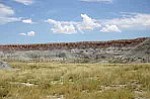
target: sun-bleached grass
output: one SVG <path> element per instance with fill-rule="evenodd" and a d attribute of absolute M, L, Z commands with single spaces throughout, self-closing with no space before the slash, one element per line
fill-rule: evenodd
<path fill-rule="evenodd" d="M 0 99 L 58 99 L 56 98 L 65 99 L 133 99 L 137 98 L 139 99 L 143 97 L 147 98 L 148 99 L 150 98 L 149 94 L 150 92 L 150 64 L 94 64 L 84 64 L 76 63 L 78 64 L 66 63 L 34 62 L 27 63 L 23 62 L 10 62 L 10 64 L 15 69 L 11 70 L 0 70 Z"/>

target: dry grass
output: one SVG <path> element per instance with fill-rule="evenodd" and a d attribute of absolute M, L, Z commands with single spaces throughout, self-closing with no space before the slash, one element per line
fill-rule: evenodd
<path fill-rule="evenodd" d="M 13 66 L 14 70 L 8 71 L 4 70 L 0 70 L 0 99 L 150 99 L 150 64 L 138 64 L 140 65 L 134 64 L 77 64 L 55 63 L 38 63 L 34 62 L 30 63 L 16 62 L 9 63 Z"/>

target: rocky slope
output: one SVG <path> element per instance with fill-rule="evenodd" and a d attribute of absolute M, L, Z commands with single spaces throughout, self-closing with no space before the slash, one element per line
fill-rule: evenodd
<path fill-rule="evenodd" d="M 29 61 L 52 61 L 71 62 L 150 62 L 148 59 L 150 55 L 149 53 L 150 45 L 150 38 L 136 38 L 138 39 L 124 40 L 118 40 L 99 42 L 101 41 L 89 42 L 85 42 L 65 43 L 59 43 L 41 44 L 21 45 L 0 45 L 0 59 L 2 60 L 6 60 Z"/>
<path fill-rule="evenodd" d="M 141 43 L 140 44 L 136 46 L 127 53 L 126 56 L 125 56 L 128 61 L 132 62 L 136 61 L 137 62 L 144 62 L 142 63 L 148 62 L 149 64 L 150 60 L 150 39 L 147 39 Z"/>

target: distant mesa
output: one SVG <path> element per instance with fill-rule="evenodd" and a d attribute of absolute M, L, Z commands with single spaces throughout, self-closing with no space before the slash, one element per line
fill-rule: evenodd
<path fill-rule="evenodd" d="M 92 41 L 80 42 L 62 43 L 58 43 L 38 44 L 18 45 L 0 45 L 0 60 L 11 61 L 50 61 L 69 62 L 74 62 L 72 63 L 80 62 L 84 63 L 87 62 L 91 62 L 112 63 L 127 63 L 131 62 L 142 63 L 146 63 L 146 62 L 150 63 L 150 38 L 146 37 L 145 38 L 141 38 L 122 40 L 102 41 Z"/>

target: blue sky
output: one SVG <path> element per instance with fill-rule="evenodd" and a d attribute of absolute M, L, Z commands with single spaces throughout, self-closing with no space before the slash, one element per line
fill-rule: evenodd
<path fill-rule="evenodd" d="M 38 43 L 61 42 L 89 41 L 99 41 L 106 40 L 123 39 L 127 39 L 141 37 L 150 37 L 150 0 L 0 0 L 0 44 L 19 44 Z"/>

